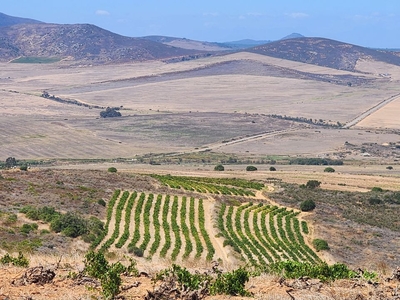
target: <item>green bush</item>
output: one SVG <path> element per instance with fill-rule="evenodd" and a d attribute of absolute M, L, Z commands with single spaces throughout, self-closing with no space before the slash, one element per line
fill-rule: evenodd
<path fill-rule="evenodd" d="M 51 230 L 57 232 L 61 232 L 68 237 L 72 237 L 74 238 L 82 235 L 88 233 L 88 225 L 86 220 L 79 216 L 71 212 L 67 212 L 67 213 L 62 215 L 58 218 L 52 221 L 50 225 Z"/>
<path fill-rule="evenodd" d="M 387 166 L 386 169 L 389 170 L 393 170 L 393 167 L 391 166 Z"/>
<path fill-rule="evenodd" d="M 321 182 L 317 180 L 309 180 L 306 184 L 306 188 L 313 189 L 320 187 Z"/>
<path fill-rule="evenodd" d="M 257 168 L 254 166 L 247 166 L 246 169 L 246 171 L 257 171 Z"/>
<path fill-rule="evenodd" d="M 311 210 L 315 209 L 316 205 L 314 201 L 312 200 L 306 200 L 302 202 L 301 201 L 300 207 L 301 211 L 307 212 L 308 211 L 313 211 Z"/>
<path fill-rule="evenodd" d="M 104 199 L 99 199 L 97 202 L 98 204 L 104 207 L 106 206 L 106 203 Z"/>
<path fill-rule="evenodd" d="M 225 273 L 220 273 L 216 279 L 211 285 L 210 290 L 211 294 L 222 294 L 236 296 L 251 296 L 251 293 L 245 289 L 245 284 L 249 281 L 250 275 L 248 271 L 243 268 L 239 268 L 231 272 Z"/>
<path fill-rule="evenodd" d="M 10 264 L 15 266 L 24 267 L 28 267 L 29 265 L 29 261 L 20 251 L 19 254 L 16 258 L 11 256 L 7 253 L 2 257 L 0 259 L 0 263 L 4 265 Z"/>
<path fill-rule="evenodd" d="M 114 167 L 110 167 L 109 169 L 108 167 L 108 172 L 115 173 L 117 172 L 117 169 Z"/>
<path fill-rule="evenodd" d="M 276 168 L 272 166 L 269 168 L 269 171 L 276 171 Z"/>
<path fill-rule="evenodd" d="M 21 165 L 19 169 L 22 171 L 27 171 L 28 170 L 28 166 L 25 164 L 23 165 Z"/>
<path fill-rule="evenodd" d="M 335 169 L 331 167 L 326 167 L 324 170 L 324 172 L 327 172 L 331 173 L 335 172 Z"/>
<path fill-rule="evenodd" d="M 128 246 L 128 252 L 132 254 L 132 252 L 135 256 L 139 257 L 143 257 L 144 253 L 143 249 L 140 248 L 135 246 Z"/>
<path fill-rule="evenodd" d="M 97 252 L 89 251 L 85 256 L 84 265 L 85 263 L 84 273 L 92 277 L 99 279 L 102 287 L 103 294 L 106 299 L 115 299 L 115 296 L 119 294 L 122 281 L 120 275 L 120 274 L 125 272 L 130 274 L 134 276 L 138 276 L 138 271 L 136 268 L 136 262 L 132 260 L 130 266 L 126 267 L 119 262 L 113 264 L 109 264 L 105 258 L 103 252 Z"/>
<path fill-rule="evenodd" d="M 374 187 L 370 190 L 373 192 L 383 192 L 383 189 L 379 187 Z"/>
<path fill-rule="evenodd" d="M 221 164 L 219 164 L 214 167 L 214 171 L 224 171 L 224 166 Z"/>
<path fill-rule="evenodd" d="M 327 241 L 320 239 L 314 239 L 312 243 L 313 243 L 313 247 L 314 246 L 316 251 L 318 252 L 324 250 L 328 250 L 330 249 L 328 244 Z"/>
<path fill-rule="evenodd" d="M 324 282 L 329 281 L 340 279 L 349 279 L 359 277 L 361 275 L 349 269 L 346 265 L 338 263 L 329 266 L 326 262 L 318 263 L 319 264 L 312 263 L 289 261 L 281 261 L 270 264 L 265 268 L 267 272 L 281 276 L 285 278 L 292 278 L 290 279 L 300 278 L 306 276 L 310 278 L 317 278 Z M 374 273 L 368 272 L 366 271 L 368 277 L 374 278 Z"/>
<path fill-rule="evenodd" d="M 38 229 L 38 225 L 35 223 L 31 224 L 23 224 L 21 228 L 20 227 L 20 232 L 25 234 L 29 234 L 30 232 Z"/>

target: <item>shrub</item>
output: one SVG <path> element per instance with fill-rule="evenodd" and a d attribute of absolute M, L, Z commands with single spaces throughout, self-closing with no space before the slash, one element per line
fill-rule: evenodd
<path fill-rule="evenodd" d="M 269 168 L 269 171 L 276 171 L 276 168 L 272 166 Z"/>
<path fill-rule="evenodd" d="M 308 211 L 313 211 L 311 210 L 315 209 L 316 205 L 314 201 L 312 200 L 306 200 L 302 202 L 301 201 L 300 207 L 301 211 L 307 212 Z"/>
<path fill-rule="evenodd" d="M 386 169 L 389 170 L 393 170 L 393 167 L 391 166 L 387 166 Z"/>
<path fill-rule="evenodd" d="M 20 227 L 20 232 L 25 234 L 29 234 L 30 232 L 35 230 L 38 229 L 38 225 L 35 223 L 31 224 L 23 224 L 21 228 Z"/>
<path fill-rule="evenodd" d="M 324 170 L 324 172 L 327 172 L 331 173 L 335 172 L 335 169 L 331 167 L 326 167 Z"/>
<path fill-rule="evenodd" d="M 69 212 L 62 215 L 56 219 L 51 222 L 50 227 L 53 231 L 57 232 L 61 232 L 68 237 L 72 237 L 74 238 L 82 235 L 88 233 L 88 225 L 86 220 L 79 216 L 73 213 Z"/>
<path fill-rule="evenodd" d="M 224 171 L 224 166 L 221 164 L 219 164 L 214 167 L 214 171 Z"/>
<path fill-rule="evenodd" d="M 127 248 L 129 253 L 133 253 L 135 256 L 139 257 L 143 257 L 144 253 L 143 249 L 140 248 L 135 246 L 131 246 Z"/>
<path fill-rule="evenodd" d="M 257 168 L 254 166 L 247 166 L 246 169 L 246 171 L 257 171 Z"/>
<path fill-rule="evenodd" d="M 306 184 L 306 188 L 312 189 L 317 188 L 320 186 L 321 182 L 316 180 L 309 180 Z"/>
<path fill-rule="evenodd" d="M 320 239 L 314 239 L 312 243 L 313 243 L 313 247 L 314 246 L 316 251 L 318 252 L 324 250 L 328 250 L 330 249 L 328 245 L 327 241 Z"/>
<path fill-rule="evenodd" d="M 22 171 L 27 171 L 28 170 L 28 166 L 25 164 L 23 165 L 21 165 L 19 169 Z"/>
<path fill-rule="evenodd" d="M 381 204 L 382 202 L 382 200 L 378 198 L 374 197 L 370 197 L 368 201 L 370 205 L 374 205 Z"/>
<path fill-rule="evenodd" d="M 245 284 L 249 281 L 250 275 L 248 271 L 243 268 L 239 268 L 231 272 L 225 273 L 220 273 L 216 279 L 214 283 L 212 283 L 210 290 L 211 294 L 222 294 L 236 296 L 240 295 L 241 296 L 251 296 L 251 293 L 245 289 Z"/>
<path fill-rule="evenodd" d="M 15 258 L 9 255 L 8 253 L 4 255 L 4 256 L 0 258 L 0 263 L 5 265 L 6 264 L 10 264 L 15 266 L 24 267 L 28 267 L 29 265 L 29 261 L 20 251 L 18 257 Z"/>
<path fill-rule="evenodd" d="M 110 167 L 109 169 L 108 167 L 108 172 L 115 173 L 117 172 L 117 169 L 114 167 Z"/>
<path fill-rule="evenodd" d="M 104 199 L 99 199 L 97 202 L 98 204 L 104 207 L 106 206 L 106 203 Z"/>
<path fill-rule="evenodd" d="M 135 276 L 139 275 L 136 266 L 136 262 L 132 260 L 130 266 L 126 267 L 119 262 L 113 264 L 109 264 L 105 258 L 102 252 L 97 252 L 90 251 L 85 255 L 85 259 L 84 264 L 85 264 L 84 273 L 95 278 L 99 279 L 102 287 L 103 294 L 105 297 L 105 299 L 115 299 L 115 297 L 120 291 L 120 287 L 122 282 L 120 274 L 125 272 Z"/>
<path fill-rule="evenodd" d="M 383 192 L 383 189 L 379 187 L 374 187 L 370 190 L 373 192 Z"/>

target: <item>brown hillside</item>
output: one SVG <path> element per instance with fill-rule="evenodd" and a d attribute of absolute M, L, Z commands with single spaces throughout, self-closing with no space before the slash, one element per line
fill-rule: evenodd
<path fill-rule="evenodd" d="M 54 24 L 22 24 L 9 27 L 0 28 L 0 60 L 7 61 L 21 56 L 32 57 L 57 57 L 61 58 L 72 57 L 76 60 L 87 60 L 95 62 L 119 62 L 140 61 L 197 55 L 201 51 L 194 51 L 170 46 L 160 43 L 143 39 L 127 37 L 119 35 L 89 24 L 62 25 Z"/>
<path fill-rule="evenodd" d="M 248 49 L 246 51 L 284 59 L 296 61 L 343 70 L 354 71 L 356 63 L 360 59 L 370 59 L 396 65 L 400 65 L 400 57 L 388 51 L 375 50 L 363 47 L 323 38 L 297 38 L 295 39 L 282 40 L 259 46 Z"/>

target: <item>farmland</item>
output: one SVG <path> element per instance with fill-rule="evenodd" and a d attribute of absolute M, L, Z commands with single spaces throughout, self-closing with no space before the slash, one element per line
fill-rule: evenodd
<path fill-rule="evenodd" d="M 307 224 L 297 218 L 298 212 L 281 207 L 262 204 L 263 199 L 255 199 L 252 191 L 250 196 L 254 202 L 232 205 L 224 203 L 216 203 L 211 197 L 200 198 L 159 194 L 131 192 L 116 190 L 112 198 L 108 202 L 105 234 L 93 243 L 92 247 L 104 251 L 114 249 L 124 251 L 149 258 L 168 258 L 174 261 L 180 261 L 191 260 L 200 258 L 207 261 L 217 260 L 229 263 L 231 258 L 257 265 L 262 265 L 283 260 L 290 260 L 317 263 L 320 259 L 305 241 L 308 233 Z M 261 183 L 240 180 L 203 178 L 203 182 L 198 178 L 174 177 L 175 181 L 186 182 L 196 182 L 198 186 L 197 190 L 204 194 L 204 189 L 209 189 L 215 193 L 217 189 L 210 189 L 210 182 L 226 183 L 261 189 Z M 230 259 L 224 250 L 215 252 L 222 239 L 223 247 L 231 248 L 233 255 Z M 205 208 L 211 204 L 219 210 L 215 216 L 209 212 L 205 213 Z M 228 186 L 220 185 L 225 187 L 225 195 L 229 192 L 236 193 L 236 189 L 230 190 Z M 217 228 L 217 232 L 211 233 L 205 228 Z M 169 175 L 170 185 L 173 177 Z M 165 177 L 157 176 L 158 178 L 165 179 Z"/>

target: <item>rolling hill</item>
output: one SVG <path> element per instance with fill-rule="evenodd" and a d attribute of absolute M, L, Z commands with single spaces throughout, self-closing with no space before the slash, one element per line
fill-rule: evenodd
<path fill-rule="evenodd" d="M 204 51 L 183 49 L 144 39 L 127 37 L 116 34 L 93 25 L 87 24 L 62 25 L 56 24 L 20 24 L 12 26 L 0 28 L 0 60 L 7 61 L 20 57 L 56 57 L 62 59 L 68 57 L 77 60 L 82 60 L 98 63 L 139 61 L 186 57 L 193 58 L 199 55 L 205 55 Z"/>
<path fill-rule="evenodd" d="M 387 63 L 400 66 L 400 58 L 395 52 L 376 50 L 324 38 L 318 38 L 304 37 L 302 38 L 286 39 L 247 49 L 245 51 L 274 57 L 284 59 L 333 68 L 336 69 L 354 71 L 356 64 L 359 59 L 368 59 Z"/>

